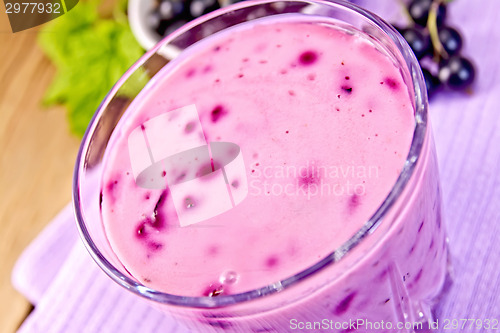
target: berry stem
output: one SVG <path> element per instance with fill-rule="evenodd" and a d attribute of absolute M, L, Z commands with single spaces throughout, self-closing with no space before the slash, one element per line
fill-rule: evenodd
<path fill-rule="evenodd" d="M 408 9 L 407 5 L 404 0 L 400 0 L 396 1 L 398 2 L 402 9 L 403 15 L 406 16 L 408 22 L 410 22 L 409 26 L 414 26 L 414 22 L 412 18 Z"/>
<path fill-rule="evenodd" d="M 437 15 L 439 6 L 443 3 L 448 1 L 444 0 L 434 0 L 431 5 L 429 12 L 427 23 L 427 27 L 433 47 L 434 51 L 434 56 L 436 61 L 439 62 L 440 59 L 445 59 L 450 58 L 443 46 L 439 38 L 439 35 L 437 23 Z"/>

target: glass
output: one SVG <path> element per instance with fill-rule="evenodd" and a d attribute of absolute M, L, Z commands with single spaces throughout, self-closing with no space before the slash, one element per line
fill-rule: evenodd
<path fill-rule="evenodd" d="M 74 178 L 74 203 L 78 227 L 85 245 L 96 262 L 110 278 L 131 292 L 150 301 L 152 305 L 175 315 L 194 331 L 277 332 L 313 329 L 306 324 L 316 322 L 315 331 L 340 331 L 355 328 L 368 332 L 376 332 L 403 324 L 399 332 L 412 332 L 419 329 L 418 325 L 432 320 L 432 309 L 446 282 L 448 267 L 448 255 L 445 231 L 441 219 L 441 200 L 436 155 L 428 118 L 428 105 L 425 85 L 418 62 L 402 37 L 389 25 L 372 13 L 344 1 L 264 1 L 259 0 L 239 3 L 208 14 L 191 22 L 164 39 L 134 64 L 116 84 L 99 107 L 83 139 L 77 160 Z M 350 33 L 362 31 L 370 37 L 372 43 L 398 66 L 413 103 L 415 124 L 410 149 L 403 168 L 389 194 L 375 212 L 363 225 L 325 256 L 307 267 L 299 267 L 293 275 L 248 291 L 214 297 L 200 297 L 165 293 L 146 286 L 129 273 L 117 256 L 104 232 L 99 207 L 102 202 L 101 181 L 103 160 L 113 132 L 131 104 L 137 102 L 136 97 L 155 83 L 156 74 L 183 54 L 184 49 L 219 32 L 225 31 L 239 24 L 297 12 L 307 19 L 320 17 L 330 20 Z"/>

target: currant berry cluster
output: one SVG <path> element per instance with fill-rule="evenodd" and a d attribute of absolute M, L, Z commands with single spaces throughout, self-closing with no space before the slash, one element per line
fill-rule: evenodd
<path fill-rule="evenodd" d="M 156 0 L 153 9 L 149 14 L 148 20 L 149 27 L 162 37 L 167 35 L 193 19 L 220 8 L 222 3 L 225 5 L 237 2 L 240 0 L 217 1 L 219 0 Z"/>
<path fill-rule="evenodd" d="M 215 10 L 245 0 L 155 0 L 155 4 L 147 19 L 150 29 L 158 34 L 158 40 L 176 30 L 191 20 Z M 286 4 L 282 2 L 277 1 L 260 5 L 258 8 L 248 7 L 239 9 L 237 13 L 233 13 L 230 18 L 231 22 L 235 24 L 274 14 L 280 14 L 299 11 L 307 6 L 307 4 L 295 3 L 291 2 Z M 175 40 L 177 45 L 189 45 L 211 34 L 218 29 L 216 26 L 201 25 L 192 29 L 189 34 L 185 34 Z"/>
<path fill-rule="evenodd" d="M 475 77 L 475 69 L 471 61 L 460 54 L 463 44 L 462 36 L 458 30 L 446 24 L 447 3 L 451 0 L 412 0 L 406 8 L 408 15 L 411 19 L 411 24 L 406 27 L 395 27 L 407 41 L 420 63 L 430 97 L 441 88 L 447 88 L 453 90 L 464 90 L 470 87 Z"/>

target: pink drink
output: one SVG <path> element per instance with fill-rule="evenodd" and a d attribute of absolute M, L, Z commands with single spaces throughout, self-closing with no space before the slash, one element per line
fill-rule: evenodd
<path fill-rule="evenodd" d="M 309 18 L 291 14 L 244 24 L 212 36 L 187 50 L 160 71 L 129 108 L 114 131 L 104 157 L 101 196 L 101 214 L 105 233 L 113 252 L 130 275 L 149 288 L 173 295 L 214 298 L 244 293 L 271 285 L 279 291 L 281 282 L 316 264 L 347 244 L 380 207 L 393 188 L 404 166 L 411 145 L 415 123 L 413 101 L 406 83 L 407 75 L 383 49 L 366 35 L 323 18 Z M 343 331 L 334 324 L 360 319 L 366 322 L 384 322 L 413 321 L 428 317 L 432 299 L 439 293 L 445 277 L 446 247 L 440 217 L 440 203 L 435 153 L 428 133 L 416 169 L 420 177 L 413 177 L 379 227 L 342 260 L 309 278 L 309 282 L 246 304 L 209 310 L 173 309 L 186 316 L 195 331 L 287 332 L 310 328 L 306 322 L 329 320 L 313 330 Z M 384 332 L 382 328 L 358 326 L 361 331 Z"/>

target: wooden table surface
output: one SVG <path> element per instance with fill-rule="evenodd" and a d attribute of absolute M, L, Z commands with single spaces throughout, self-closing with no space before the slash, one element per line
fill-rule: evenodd
<path fill-rule="evenodd" d="M 21 295 L 14 290 L 10 281 L 12 269 L 16 260 L 24 249 L 50 221 L 71 199 L 71 182 L 74 162 L 80 140 L 69 132 L 64 108 L 44 108 L 40 106 L 40 101 L 56 70 L 36 44 L 37 28 L 13 34 L 4 11 L 4 7 L 0 5 L 0 84 L 0 269 L 0 333 L 14 333 L 31 309 L 29 302 Z"/>

